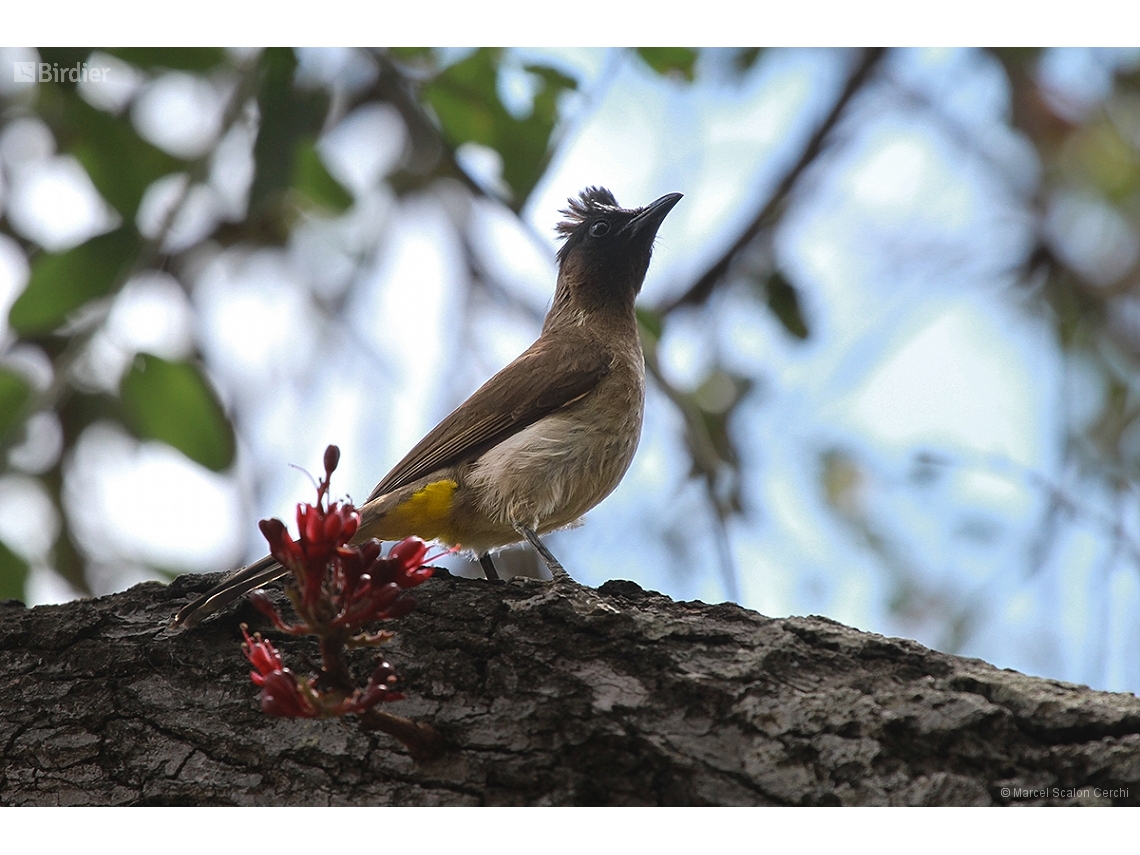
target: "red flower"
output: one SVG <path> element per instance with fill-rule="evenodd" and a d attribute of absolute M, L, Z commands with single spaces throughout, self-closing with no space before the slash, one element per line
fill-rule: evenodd
<path fill-rule="evenodd" d="M 261 689 L 261 709 L 272 716 L 317 717 L 364 712 L 379 703 L 402 699 L 404 695 L 391 689 L 398 678 L 390 664 L 380 658 L 364 690 L 352 686 L 349 671 L 339 656 L 345 646 L 375 646 L 390 639 L 392 632 L 366 630 L 367 625 L 404 616 L 415 607 L 415 600 L 404 592 L 432 576 L 432 568 L 424 566 L 428 546 L 418 538 L 408 538 L 393 546 L 387 557 L 381 557 L 381 544 L 375 538 L 354 546 L 349 543 L 359 530 L 361 518 L 351 503 L 328 501 L 330 477 L 339 460 L 339 450 L 330 445 L 325 454 L 325 477 L 317 486 L 317 503 L 297 505 L 297 540 L 292 539 L 284 523 L 276 519 L 261 520 L 260 527 L 273 557 L 292 573 L 293 583 L 287 590 L 299 620 L 295 624 L 286 623 L 265 591 L 253 592 L 250 603 L 280 630 L 293 635 L 314 634 L 320 639 L 323 665 L 321 679 L 302 680 L 288 670 L 271 643 L 257 635 L 250 637 L 243 626 L 243 650 L 254 667 L 250 677 Z"/>
<path fill-rule="evenodd" d="M 319 716 L 317 711 L 301 690 L 296 677 L 287 669 L 272 672 L 265 678 L 260 699 L 260 708 L 265 714 L 280 717 L 300 717 L 311 718 Z"/>
<path fill-rule="evenodd" d="M 251 638 L 244 623 L 242 629 L 244 640 L 241 648 L 255 669 L 250 672 L 251 681 L 262 688 L 260 703 L 262 711 L 270 715 L 286 717 L 315 717 L 317 712 L 301 688 L 295 675 L 283 666 L 282 659 L 270 642 L 257 634 Z"/>
<path fill-rule="evenodd" d="M 380 658 L 364 692 L 354 699 L 353 706 L 355 712 L 363 712 L 379 703 L 400 700 L 405 697 L 402 693 L 391 690 L 390 686 L 398 680 L 397 676 L 391 664 Z"/>
<path fill-rule="evenodd" d="M 251 671 L 251 679 L 255 684 L 260 686 L 264 684 L 265 677 L 276 671 L 282 670 L 284 666 L 281 658 L 269 640 L 262 639 L 259 633 L 252 637 L 248 634 L 247 627 L 244 623 L 241 627 L 244 639 L 242 646 L 243 652 L 256 670 Z"/>

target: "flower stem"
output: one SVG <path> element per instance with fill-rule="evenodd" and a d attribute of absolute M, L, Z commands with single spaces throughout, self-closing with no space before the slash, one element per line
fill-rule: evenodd
<path fill-rule="evenodd" d="M 369 708 L 360 718 L 361 730 L 382 732 L 394 737 L 402 743 L 417 762 L 426 762 L 442 756 L 447 751 L 447 741 L 441 733 L 430 725 L 384 711 Z"/>

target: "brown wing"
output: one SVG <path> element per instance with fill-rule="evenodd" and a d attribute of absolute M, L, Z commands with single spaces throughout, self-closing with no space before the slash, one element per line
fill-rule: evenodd
<path fill-rule="evenodd" d="M 610 370 L 613 355 L 604 349 L 574 340 L 556 343 L 541 339 L 489 380 L 423 438 L 381 481 L 368 497 L 368 502 L 443 468 L 473 459 L 541 418 L 589 393 Z"/>

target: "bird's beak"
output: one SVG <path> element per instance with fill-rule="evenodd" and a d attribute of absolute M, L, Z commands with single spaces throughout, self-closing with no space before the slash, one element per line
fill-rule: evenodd
<path fill-rule="evenodd" d="M 682 198 L 682 193 L 671 193 L 661 197 L 647 206 L 627 223 L 623 230 L 631 239 L 644 235 L 652 239 L 665 217 Z"/>

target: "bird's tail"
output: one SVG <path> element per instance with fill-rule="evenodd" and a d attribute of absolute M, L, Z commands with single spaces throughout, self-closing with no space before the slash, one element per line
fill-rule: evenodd
<path fill-rule="evenodd" d="M 174 618 L 173 625 L 179 627 L 189 627 L 244 595 L 289 573 L 271 556 L 267 556 L 236 571 L 203 595 L 182 608 Z"/>

